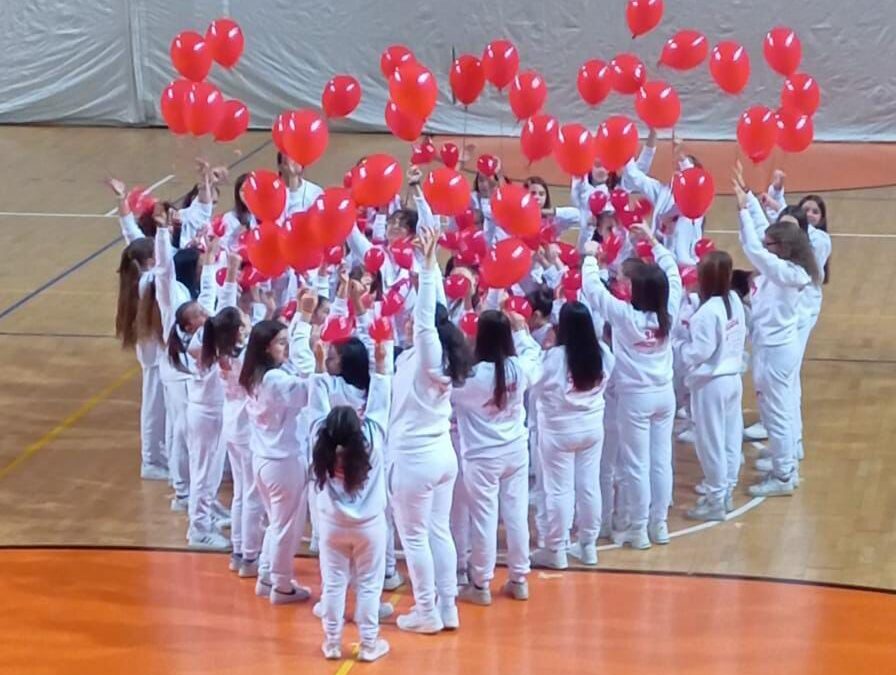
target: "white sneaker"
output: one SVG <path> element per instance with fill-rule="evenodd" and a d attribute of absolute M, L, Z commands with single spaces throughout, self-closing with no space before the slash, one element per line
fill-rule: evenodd
<path fill-rule="evenodd" d="M 192 549 L 201 550 L 228 551 L 232 550 L 231 542 L 220 534 L 216 533 L 208 533 L 203 535 L 190 535 L 188 539 L 188 547 Z"/>
<path fill-rule="evenodd" d="M 212 523 L 215 528 L 220 532 L 224 530 L 229 530 L 231 527 L 231 522 L 230 518 L 216 518 L 213 514 L 212 519 Z"/>
<path fill-rule="evenodd" d="M 676 419 L 686 420 L 690 418 L 689 417 L 688 411 L 686 407 L 683 406 L 677 410 L 675 415 Z"/>
<path fill-rule="evenodd" d="M 400 630 L 422 634 L 437 634 L 443 630 L 444 625 L 439 612 L 434 610 L 431 614 L 425 615 L 415 607 L 412 611 L 397 618 L 396 625 Z"/>
<path fill-rule="evenodd" d="M 211 512 L 214 520 L 221 520 L 225 519 L 229 520 L 231 516 L 230 510 L 217 500 L 213 500 L 211 507 Z"/>
<path fill-rule="evenodd" d="M 319 619 L 323 619 L 324 615 L 324 611 L 322 601 L 318 601 L 313 605 L 312 612 L 315 617 Z"/>
<path fill-rule="evenodd" d="M 696 440 L 696 436 L 695 431 L 692 426 L 685 429 L 678 434 L 676 438 L 678 442 L 690 444 L 695 444 Z"/>
<path fill-rule="evenodd" d="M 607 519 L 608 524 L 602 525 L 599 532 L 598 539 L 612 540 L 612 528 L 609 524 L 610 518 Z"/>
<path fill-rule="evenodd" d="M 394 611 L 394 607 L 391 603 L 387 602 L 381 602 L 379 606 L 378 613 L 378 617 L 380 621 L 387 619 L 393 615 Z"/>
<path fill-rule="evenodd" d="M 188 512 L 188 496 L 179 497 L 181 496 L 176 496 L 171 500 L 170 505 L 171 511 L 178 512 Z"/>
<path fill-rule="evenodd" d="M 342 647 L 339 642 L 326 640 L 322 645 L 322 650 L 324 657 L 328 660 L 338 660 L 342 659 Z"/>
<path fill-rule="evenodd" d="M 258 577 L 259 567 L 258 559 L 250 561 L 248 560 L 243 560 L 238 573 L 240 578 L 248 579 Z"/>
<path fill-rule="evenodd" d="M 527 581 L 516 582 L 509 580 L 502 586 L 502 593 L 511 598 L 518 601 L 527 601 L 529 598 L 529 590 Z"/>
<path fill-rule="evenodd" d="M 387 575 L 384 581 L 383 589 L 386 591 L 395 591 L 403 585 L 405 581 L 401 574 L 397 570 L 391 575 Z"/>
<path fill-rule="evenodd" d="M 702 481 L 694 486 L 694 492 L 699 495 L 703 496 L 708 493 L 707 487 L 703 481 Z"/>
<path fill-rule="evenodd" d="M 468 573 L 464 570 L 459 570 L 457 573 L 457 583 L 458 587 L 462 587 L 467 585 L 470 583 Z"/>
<path fill-rule="evenodd" d="M 568 569 L 568 565 L 567 552 L 563 550 L 555 551 L 545 548 L 539 548 L 531 554 L 531 561 L 534 566 L 558 570 L 564 570 Z"/>
<path fill-rule="evenodd" d="M 489 588 L 481 588 L 475 585 L 475 582 L 461 588 L 458 597 L 459 601 L 482 606 L 490 606 L 492 603 L 492 597 Z"/>
<path fill-rule="evenodd" d="M 773 462 L 771 458 L 759 457 L 755 462 L 754 466 L 756 470 L 762 473 L 769 473 L 773 471 Z"/>
<path fill-rule="evenodd" d="M 294 579 L 291 583 L 291 590 L 284 592 L 272 586 L 269 597 L 271 604 L 276 605 L 289 604 L 306 601 L 311 598 L 311 593 L 310 589 L 299 585 Z"/>
<path fill-rule="evenodd" d="M 268 597 L 269 599 L 272 589 L 272 584 L 270 579 L 264 578 L 259 576 L 256 582 L 255 590 L 256 596 L 261 597 Z"/>
<path fill-rule="evenodd" d="M 647 529 L 643 527 L 639 528 L 622 531 L 613 531 L 612 539 L 615 544 L 623 547 L 627 544 L 632 548 L 639 550 L 645 550 L 651 548 L 651 542 L 648 536 Z"/>
<path fill-rule="evenodd" d="M 160 467 L 152 465 L 145 465 L 141 467 L 141 480 L 158 481 L 167 481 L 169 478 L 169 473 L 167 468 Z"/>
<path fill-rule="evenodd" d="M 459 617 L 459 612 L 456 604 L 446 605 L 448 604 L 439 604 L 438 609 L 443 626 L 443 630 L 450 631 L 458 630 L 460 624 Z"/>
<path fill-rule="evenodd" d="M 748 441 L 760 441 L 768 439 L 768 433 L 761 421 L 757 421 L 756 423 L 744 429 L 744 439 Z"/>
<path fill-rule="evenodd" d="M 698 502 L 695 508 L 688 511 L 687 516 L 689 519 L 701 521 L 724 521 L 726 517 L 724 500 L 718 501 L 713 501 L 706 499 Z"/>
<path fill-rule="evenodd" d="M 658 521 L 648 526 L 648 531 L 649 537 L 652 542 L 659 545 L 664 545 L 668 544 L 670 540 L 667 521 L 663 520 L 664 521 Z"/>
<path fill-rule="evenodd" d="M 359 650 L 358 660 L 362 662 L 374 662 L 389 653 L 390 649 L 389 643 L 384 638 L 378 638 L 373 644 L 369 644 L 362 643 Z"/>
<path fill-rule="evenodd" d="M 571 556 L 581 561 L 584 565 L 593 566 L 598 565 L 598 556 L 596 544 L 584 544 L 577 542 L 575 544 L 571 545 L 567 553 Z"/>
<path fill-rule="evenodd" d="M 773 474 L 768 474 L 763 481 L 749 487 L 749 494 L 754 497 L 764 497 L 791 496 L 794 492 L 796 486 L 793 474 L 785 479 L 780 479 Z"/>
<path fill-rule="evenodd" d="M 730 512 L 735 510 L 734 499 L 733 492 L 734 492 L 733 488 L 727 491 L 725 498 L 725 508 L 726 512 Z"/>
<path fill-rule="evenodd" d="M 229 565 L 229 570 L 232 572 L 239 572 L 243 560 L 242 555 L 237 553 L 233 553 L 230 558 Z"/>

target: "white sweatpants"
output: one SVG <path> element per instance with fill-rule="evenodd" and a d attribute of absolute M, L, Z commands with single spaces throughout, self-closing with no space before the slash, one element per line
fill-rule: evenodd
<path fill-rule="evenodd" d="M 190 478 L 189 506 L 188 510 L 190 523 L 189 530 L 191 534 L 201 536 L 213 532 L 211 510 L 221 483 L 226 452 L 220 438 L 222 419 L 222 409 L 187 402 L 187 444 L 189 456 Z"/>
<path fill-rule="evenodd" d="M 794 402 L 795 406 L 793 419 L 794 423 L 794 436 L 798 457 L 802 456 L 803 436 L 803 429 L 801 403 L 801 371 L 802 365 L 809 339 L 818 319 L 818 314 L 801 322 L 798 327 L 800 351 L 799 356 L 799 364 L 795 376 Z"/>
<path fill-rule="evenodd" d="M 540 434 L 537 417 L 537 400 L 529 396 L 527 400 L 527 423 L 529 430 L 529 439 L 530 475 L 534 478 L 530 500 L 533 504 L 535 509 L 535 518 L 536 542 L 540 544 L 545 539 L 548 528 L 544 480 L 541 456 L 541 445 Z"/>
<path fill-rule="evenodd" d="M 439 603 L 453 605 L 457 594 L 457 554 L 450 531 L 450 514 L 454 485 L 457 474 L 457 459 L 450 442 L 450 437 L 446 434 L 444 440 L 431 450 L 417 453 L 396 453 L 389 471 L 389 479 L 395 523 L 400 536 L 413 588 L 415 604 L 421 613 L 430 614 L 435 611 L 437 594 Z"/>
<path fill-rule="evenodd" d="M 454 449 L 458 458 L 458 475 L 455 481 L 451 510 L 450 527 L 457 554 L 457 566 L 458 572 L 467 572 L 471 550 L 471 520 L 467 490 L 463 478 L 459 452 L 459 441 L 455 428 L 452 428 L 451 436 Z"/>
<path fill-rule="evenodd" d="M 512 581 L 523 582 L 530 571 L 528 511 L 528 439 L 520 442 L 518 447 L 497 457 L 463 459 L 463 476 L 468 495 L 471 520 L 471 552 L 469 570 L 471 580 L 476 586 L 487 587 L 493 578 L 497 559 L 497 541 L 499 514 L 504 524 L 507 544 L 507 562 L 509 577 Z"/>
<path fill-rule="evenodd" d="M 233 496 L 231 504 L 231 541 L 234 553 L 240 554 L 244 559 L 249 561 L 257 559 L 260 553 L 264 530 L 265 508 L 257 486 L 252 465 L 252 455 L 248 444 L 229 442 L 224 443 L 230 462 L 233 484 Z"/>
<path fill-rule="evenodd" d="M 140 414 L 141 420 L 141 459 L 143 468 L 155 467 L 167 470 L 168 466 L 166 439 L 166 422 L 164 388 L 160 378 L 159 369 L 157 365 L 142 367 L 142 393 Z"/>
<path fill-rule="evenodd" d="M 613 528 L 614 516 L 616 512 L 617 468 L 619 449 L 619 439 L 617 418 L 618 400 L 614 389 L 608 388 L 605 394 L 604 430 L 603 447 L 600 459 L 600 486 L 602 506 L 601 510 L 603 529 Z"/>
<path fill-rule="evenodd" d="M 777 477 L 786 478 L 790 476 L 795 467 L 796 449 L 794 413 L 796 409 L 796 384 L 800 361 L 800 343 L 796 340 L 790 343 L 772 347 L 762 346 L 754 349 L 752 368 L 760 416 L 768 432 L 774 472 Z"/>
<path fill-rule="evenodd" d="M 603 440 L 603 421 L 595 428 L 560 433 L 544 430 L 541 435 L 541 454 L 544 479 L 548 528 L 546 536 L 546 547 L 552 551 L 565 551 L 569 543 L 574 514 L 577 520 L 579 544 L 596 544 L 600 530 L 602 505 L 601 501 L 600 468 Z"/>
<path fill-rule="evenodd" d="M 353 580 L 356 593 L 355 623 L 358 627 L 362 644 L 374 644 L 379 634 L 379 609 L 385 573 L 385 553 L 387 526 L 384 513 L 365 523 L 341 524 L 326 518 L 319 518 L 320 569 L 322 577 L 323 629 L 328 641 L 341 641 L 343 628 L 346 596 L 349 583 Z"/>
<path fill-rule="evenodd" d="M 672 436 L 675 412 L 675 396 L 673 387 L 671 382 L 661 390 L 654 392 L 641 392 L 629 391 L 619 392 L 617 414 L 619 439 L 618 476 L 618 507 L 622 529 L 640 529 L 648 524 L 667 520 L 669 508 L 672 502 L 673 479 L 672 456 Z"/>
<path fill-rule="evenodd" d="M 704 475 L 704 484 L 707 490 L 706 496 L 714 503 L 723 503 L 727 492 L 736 486 L 741 463 L 743 436 L 742 398 L 743 390 L 741 377 L 738 373 L 714 378 L 705 383 L 695 387 L 691 393 L 691 402 L 696 439 L 696 450 Z"/>
<path fill-rule="evenodd" d="M 307 469 L 303 459 L 292 457 L 284 459 L 270 459 L 253 456 L 253 466 L 257 485 L 269 522 L 264 534 L 258 575 L 263 579 L 269 579 L 276 589 L 290 593 L 293 574 L 293 560 L 296 549 L 297 525 L 299 516 L 298 511 L 301 494 L 307 479 Z"/>
<path fill-rule="evenodd" d="M 168 458 L 169 476 L 177 497 L 186 498 L 189 494 L 190 487 L 189 464 L 189 456 L 187 446 L 187 382 L 182 380 L 164 381 L 166 434 L 166 443 L 168 451 Z"/>

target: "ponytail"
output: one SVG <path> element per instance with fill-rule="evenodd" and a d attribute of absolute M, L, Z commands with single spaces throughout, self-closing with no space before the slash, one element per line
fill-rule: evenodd
<path fill-rule="evenodd" d="M 156 285 L 154 279 L 146 284 L 144 292 L 139 298 L 136 321 L 136 330 L 137 340 L 141 342 L 151 340 L 163 345 L 164 341 L 161 313 L 156 298 Z"/>
<path fill-rule="evenodd" d="M 130 348 L 135 346 L 138 338 L 137 322 L 139 299 L 139 281 L 145 267 L 154 254 L 154 242 L 146 237 L 135 240 L 123 250 L 118 270 L 119 280 L 119 290 L 115 323 L 115 336 L 121 340 L 123 348 Z"/>
<path fill-rule="evenodd" d="M 349 495 L 353 495 L 363 487 L 367 480 L 372 467 L 367 444 L 358 415 L 350 406 L 340 406 L 332 409 L 321 426 L 312 453 L 312 471 L 318 489 L 323 489 L 327 481 L 338 474 L 342 477 L 344 489 Z"/>
<path fill-rule="evenodd" d="M 177 371 L 184 373 L 190 372 L 184 363 L 184 356 L 188 350 L 190 336 L 184 332 L 185 317 L 188 311 L 197 304 L 195 301 L 189 301 L 180 305 L 177 310 L 175 316 L 175 320 L 169 333 L 167 343 L 167 352 L 170 363 Z"/>
<path fill-rule="evenodd" d="M 436 308 L 436 328 L 443 351 L 443 371 L 450 379 L 454 386 L 462 386 L 470 373 L 473 363 L 473 357 L 468 343 L 462 331 L 452 322 L 444 305 L 438 304 Z"/>
<path fill-rule="evenodd" d="M 226 307 L 214 316 L 207 319 L 204 325 L 202 349 L 199 364 L 201 369 L 208 370 L 221 356 L 233 356 L 236 352 L 240 329 L 243 323 L 243 313 L 235 307 Z"/>
<path fill-rule="evenodd" d="M 487 310 L 480 315 L 477 331 L 475 354 L 477 362 L 486 362 L 494 364 L 495 380 L 493 396 L 491 403 L 501 411 L 506 407 L 508 395 L 506 367 L 508 358 L 516 355 L 511 327 L 508 317 L 502 312 L 495 310 Z"/>

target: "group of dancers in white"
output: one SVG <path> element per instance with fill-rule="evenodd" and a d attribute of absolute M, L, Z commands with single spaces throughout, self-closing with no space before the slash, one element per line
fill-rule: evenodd
<path fill-rule="evenodd" d="M 171 482 L 173 510 L 188 512 L 188 544 L 197 548 L 232 550 L 229 568 L 243 578 L 256 578 L 256 592 L 276 605 L 310 599 L 311 591 L 296 581 L 293 560 L 311 518 L 311 549 L 319 552 L 323 593 L 313 612 L 322 619 L 325 657 L 340 659 L 347 588 L 355 588 L 361 660 L 372 661 L 389 652 L 378 622 L 393 611 L 380 595 L 405 583 L 396 566 L 396 529 L 413 589 L 414 607 L 396 620 L 399 630 L 430 634 L 460 627 L 456 600 L 490 605 L 501 516 L 506 542 L 507 581 L 500 590 L 516 600 L 527 600 L 530 564 L 564 570 L 570 556 L 596 566 L 598 538 L 639 549 L 669 542 L 668 517 L 673 495 L 673 439 L 676 416 L 687 418 L 704 477 L 689 518 L 722 521 L 731 510 L 743 458 L 742 380 L 748 336 L 761 423 L 747 431 L 770 440 L 758 464 L 762 478 L 748 489 L 753 496 L 791 495 L 797 488 L 803 457 L 799 368 L 820 308 L 831 247 L 824 201 L 815 195 L 787 207 L 780 171 L 768 191 L 755 196 L 736 167 L 733 176 L 741 247 L 755 270 L 735 270 L 728 252 L 695 252 L 704 223 L 681 216 L 669 186 L 650 177 L 656 138 L 652 135 L 639 157 L 616 176 L 599 165 L 572 183 L 571 207 L 554 207 L 547 182 L 533 176 L 524 182 L 559 235 L 578 227 L 575 255 L 561 255 L 557 243 L 542 245 L 527 276 L 509 289 L 482 289 L 474 259 L 440 254 L 439 239 L 458 223 L 433 215 L 420 189 L 421 171 L 409 168 L 407 197 L 360 213 L 341 262 L 261 280 L 247 272 L 239 236 L 257 225 L 241 195 L 245 175 L 235 179 L 233 208 L 213 225 L 213 209 L 228 171 L 200 163 L 200 182 L 181 204 L 150 203 L 134 214 L 122 182 L 108 181 L 118 197 L 124 237 L 116 329 L 125 347 L 135 348 L 143 373 L 141 420 L 142 477 Z M 610 204 L 597 217 L 589 210 L 589 196 L 619 186 L 650 201 L 652 215 L 626 229 Z M 490 195 L 505 178 L 498 174 L 474 176 L 472 209 L 489 245 L 507 236 L 491 216 Z M 290 159 L 278 157 L 278 170 L 290 189 L 285 216 L 308 209 L 321 192 Z M 229 509 L 217 500 L 227 464 L 234 487 Z M 413 240 L 414 260 L 401 260 L 391 244 Z M 385 254 L 378 272 L 364 262 L 374 246 Z M 383 336 L 383 303 L 402 304 L 387 320 L 391 335 Z M 676 160 L 682 168 L 699 163 L 677 146 Z M 530 503 L 535 505 L 535 550 L 530 553 Z M 446 297 L 443 274 L 463 290 Z M 613 238 L 623 246 L 614 256 L 605 244 Z M 565 282 L 580 273 L 580 287 Z"/>

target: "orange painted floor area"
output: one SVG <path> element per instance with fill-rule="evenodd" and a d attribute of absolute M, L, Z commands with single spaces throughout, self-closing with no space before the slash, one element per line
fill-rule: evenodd
<path fill-rule="evenodd" d="M 787 190 L 794 193 L 815 192 L 826 193 L 838 190 L 853 190 L 896 185 L 896 144 L 816 142 L 803 153 L 789 154 L 776 149 L 770 158 L 761 164 L 755 166 L 743 158 L 737 143 L 732 141 L 685 141 L 685 152 L 696 156 L 712 174 L 719 194 L 731 194 L 730 176 L 732 166 L 739 157 L 743 163 L 748 184 L 764 191 L 774 170 L 781 169 L 788 175 Z M 501 158 L 506 175 L 514 180 L 522 180 L 531 175 L 539 175 L 553 186 L 569 186 L 569 178 L 550 157 L 530 165 L 521 152 L 518 139 L 509 137 L 439 136 L 434 139 L 437 149 L 442 142 L 452 141 L 459 145 L 472 144 L 475 148 L 468 168 L 475 169 L 475 159 L 482 154 L 492 154 Z M 663 181 L 670 181 L 673 173 L 672 148 L 670 140 L 660 140 L 651 174 Z"/>
<path fill-rule="evenodd" d="M 427 637 L 399 633 L 391 621 L 382 628 L 394 651 L 377 664 L 325 661 L 320 653 L 321 629 L 308 604 L 274 607 L 254 595 L 252 581 L 240 580 L 227 571 L 225 555 L 146 551 L 27 549 L 0 551 L 3 574 L 0 584 L 0 672 L 21 675 L 103 673 L 208 675 L 262 673 L 340 674 L 355 673 L 521 674 L 562 673 L 816 674 L 892 672 L 896 659 L 896 595 L 862 590 L 749 580 L 622 573 L 571 572 L 562 574 L 532 573 L 530 602 L 526 604 L 499 597 L 490 608 L 462 606 L 460 631 Z M 304 559 L 296 561 L 298 577 L 306 583 L 316 578 L 316 561 Z M 398 611 L 407 611 L 412 602 L 403 588 Z M 345 646 L 357 639 L 353 625 L 346 627 Z"/>

